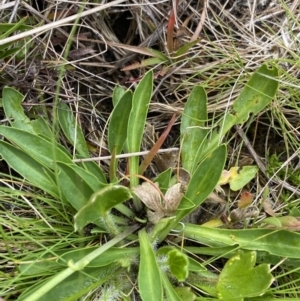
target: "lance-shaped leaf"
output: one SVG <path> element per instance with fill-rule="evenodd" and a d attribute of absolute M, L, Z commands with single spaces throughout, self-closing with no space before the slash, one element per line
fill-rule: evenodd
<path fill-rule="evenodd" d="M 214 247 L 234 246 L 239 245 L 241 248 L 249 250 L 265 251 L 271 254 L 283 257 L 300 258 L 299 247 L 300 249 L 300 234 L 291 231 L 267 229 L 247 229 L 239 230 L 225 229 L 209 228 L 197 225 L 186 224 L 183 231 L 185 237 L 191 238 L 202 243 L 205 241 L 205 244 Z"/>
<path fill-rule="evenodd" d="M 78 211 L 84 207 L 87 203 L 93 193 L 99 190 L 105 186 L 105 184 L 103 184 L 92 174 L 78 166 L 74 164 L 65 164 L 60 162 L 56 162 L 59 168 L 58 179 L 58 185 L 60 189 L 65 196 L 69 203 Z"/>
<path fill-rule="evenodd" d="M 25 152 L 37 161 L 49 168 L 53 169 L 54 167 L 55 161 L 60 161 L 66 163 L 73 164 L 71 158 L 66 151 L 63 151 L 61 147 L 55 147 L 51 142 L 44 138 L 36 135 L 29 132 L 25 131 L 15 128 L 3 126 L 0 126 L 0 133 L 4 136 L 10 141 L 15 144 L 19 147 Z"/>
<path fill-rule="evenodd" d="M 10 144 L 0 140 L 0 153 L 3 158 L 12 169 L 13 169 L 35 186 L 42 189 L 50 194 L 55 197 L 59 197 L 59 193 L 55 181 L 54 174 L 46 167 L 35 160 L 23 151 L 15 147 Z"/>
<path fill-rule="evenodd" d="M 151 245 L 149 237 L 144 229 L 139 231 L 140 253 L 140 262 L 138 276 L 138 286 L 141 297 L 143 301 L 163 301 L 163 293 L 161 276 L 160 272 L 155 256 L 153 249 Z"/>
<path fill-rule="evenodd" d="M 201 146 L 207 134 L 208 130 L 204 128 L 205 124 L 207 120 L 207 98 L 206 94 L 204 90 L 201 86 L 196 86 L 192 91 L 188 99 L 183 111 L 180 130 L 181 134 L 181 155 L 183 168 L 187 170 L 191 174 L 199 161 L 198 157 L 200 154 L 198 150 Z"/>
<path fill-rule="evenodd" d="M 278 69 L 274 66 L 269 68 L 268 66 L 264 64 L 256 71 L 254 73 L 236 100 L 233 105 L 233 112 L 226 115 L 221 121 L 219 127 L 221 129 L 213 131 L 203 147 L 199 155 L 199 159 L 203 158 L 213 150 L 220 142 L 228 131 L 235 125 L 246 122 L 250 114 L 255 115 L 258 113 L 268 105 L 274 97 L 279 85 L 278 78 Z"/>
<path fill-rule="evenodd" d="M 57 109 L 57 114 L 59 123 L 63 131 L 63 132 L 68 140 L 74 147 L 75 148 L 77 153 L 83 156 L 88 157 L 89 157 L 89 153 L 85 139 L 81 129 L 78 123 L 74 117 L 73 112 L 71 112 L 67 104 L 66 104 L 62 102 L 58 104 Z"/>
<path fill-rule="evenodd" d="M 148 71 L 138 85 L 133 95 L 132 106 L 128 122 L 127 135 L 127 146 L 129 152 L 136 152 L 140 151 L 141 144 L 145 126 L 149 105 L 151 99 L 153 87 L 153 71 Z M 139 173 L 139 157 L 132 157 L 129 159 L 130 167 L 130 174 L 135 175 Z M 131 181 L 131 187 L 138 186 L 138 178 L 132 176 Z M 136 202 L 136 208 L 140 207 Z"/>

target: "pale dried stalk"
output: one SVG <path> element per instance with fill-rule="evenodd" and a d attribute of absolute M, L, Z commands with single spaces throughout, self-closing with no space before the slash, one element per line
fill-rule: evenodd
<path fill-rule="evenodd" d="M 116 0 L 109 3 L 101 5 L 78 14 L 73 15 L 60 20 L 55 21 L 49 24 L 44 25 L 10 37 L 0 40 L 0 45 L 3 45 L 7 43 L 13 42 L 26 37 L 37 34 L 41 34 L 46 31 L 52 29 L 59 27 L 69 22 L 74 21 L 79 18 L 83 17 L 99 12 L 108 8 L 122 3 L 126 1 L 127 0 Z"/>

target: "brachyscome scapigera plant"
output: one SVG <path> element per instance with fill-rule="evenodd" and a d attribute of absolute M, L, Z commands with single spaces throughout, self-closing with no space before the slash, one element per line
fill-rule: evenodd
<path fill-rule="evenodd" d="M 62 102 L 57 104 L 52 113 L 59 126 L 59 133 L 55 132 L 49 122 L 42 116 L 30 119 L 24 112 L 22 106 L 23 95 L 8 86 L 4 88 L 2 96 L 3 107 L 9 124 L 0 126 L 0 153 L 3 160 L 31 187 L 69 212 L 75 231 L 85 237 L 86 228 L 92 228 L 91 243 L 74 245 L 58 250 L 48 245 L 44 252 L 32 253 L 32 257 L 18 263 L 19 274 L 36 280 L 17 300 L 22 301 L 77 300 L 93 290 L 108 298 L 109 293 L 125 300 L 139 298 L 144 301 L 181 300 L 201 300 L 204 291 L 213 300 L 219 299 L 244 300 L 262 295 L 267 292 L 273 280 L 268 263 L 284 257 L 299 258 L 300 239 L 298 233 L 280 231 L 269 228 L 236 230 L 232 229 L 206 228 L 200 225 L 181 223 L 185 218 L 199 208 L 219 184 L 229 183 L 231 189 L 240 190 L 255 174 L 257 169 L 231 169 L 229 175 L 223 172 L 227 155 L 225 135 L 233 126 L 245 123 L 251 114 L 256 115 L 271 102 L 278 88 L 278 72 L 276 67 L 262 65 L 252 76 L 231 108 L 218 122 L 214 130 L 209 130 L 206 93 L 202 86 L 194 87 L 184 107 L 180 125 L 181 166 L 188 176 L 184 185 L 170 167 L 153 179 L 145 179 L 142 174 L 149 162 L 141 167 L 138 157 L 130 157 L 126 186 L 118 171 L 118 160 L 116 156 L 124 152 L 131 153 L 140 151 L 153 85 L 153 72 L 148 71 L 133 92 L 117 86 L 113 95 L 113 107 L 108 128 L 108 148 L 112 156 L 108 176 L 97 163 L 81 160 L 89 157 L 89 150 L 82 131 L 68 105 Z M 212 272 L 196 258 L 195 254 L 209 254 L 230 259 L 218 275 Z M 181 234 L 209 247 L 185 246 Z M 63 144 L 57 139 L 63 135 L 68 142 Z M 46 271 L 48 276 L 39 279 L 40 273 Z M 263 261 L 262 253 L 268 253 L 269 257 Z M 149 158 L 154 157 L 156 151 L 154 147 Z M 175 239 L 170 243 L 169 237 L 174 235 Z M 280 238 L 281 244 L 276 245 L 277 238 Z M 248 284 L 240 289 L 241 282 Z"/>

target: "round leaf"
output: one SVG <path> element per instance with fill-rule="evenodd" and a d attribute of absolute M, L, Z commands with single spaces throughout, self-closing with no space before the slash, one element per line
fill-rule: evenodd
<path fill-rule="evenodd" d="M 252 251 L 248 252 L 238 251 L 225 265 L 219 277 L 217 285 L 218 298 L 225 300 L 243 300 L 243 298 L 248 297 L 260 296 L 266 291 L 274 280 L 272 274 L 271 276 L 269 265 L 263 264 L 254 267 L 256 260 L 256 252 Z"/>

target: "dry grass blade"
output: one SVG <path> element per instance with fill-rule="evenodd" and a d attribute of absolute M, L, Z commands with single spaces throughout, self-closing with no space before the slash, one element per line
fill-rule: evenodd
<path fill-rule="evenodd" d="M 116 0 L 106 4 L 104 4 L 88 10 L 83 12 L 80 14 L 76 14 L 72 16 L 64 18 L 42 26 L 27 31 L 23 33 L 17 34 L 13 36 L 0 40 L 0 45 L 2 45 L 22 39 L 26 37 L 38 34 L 42 34 L 44 32 L 48 30 L 51 30 L 70 22 L 74 21 L 80 18 L 91 15 L 109 8 L 122 3 L 126 1 L 127 0 Z"/>

